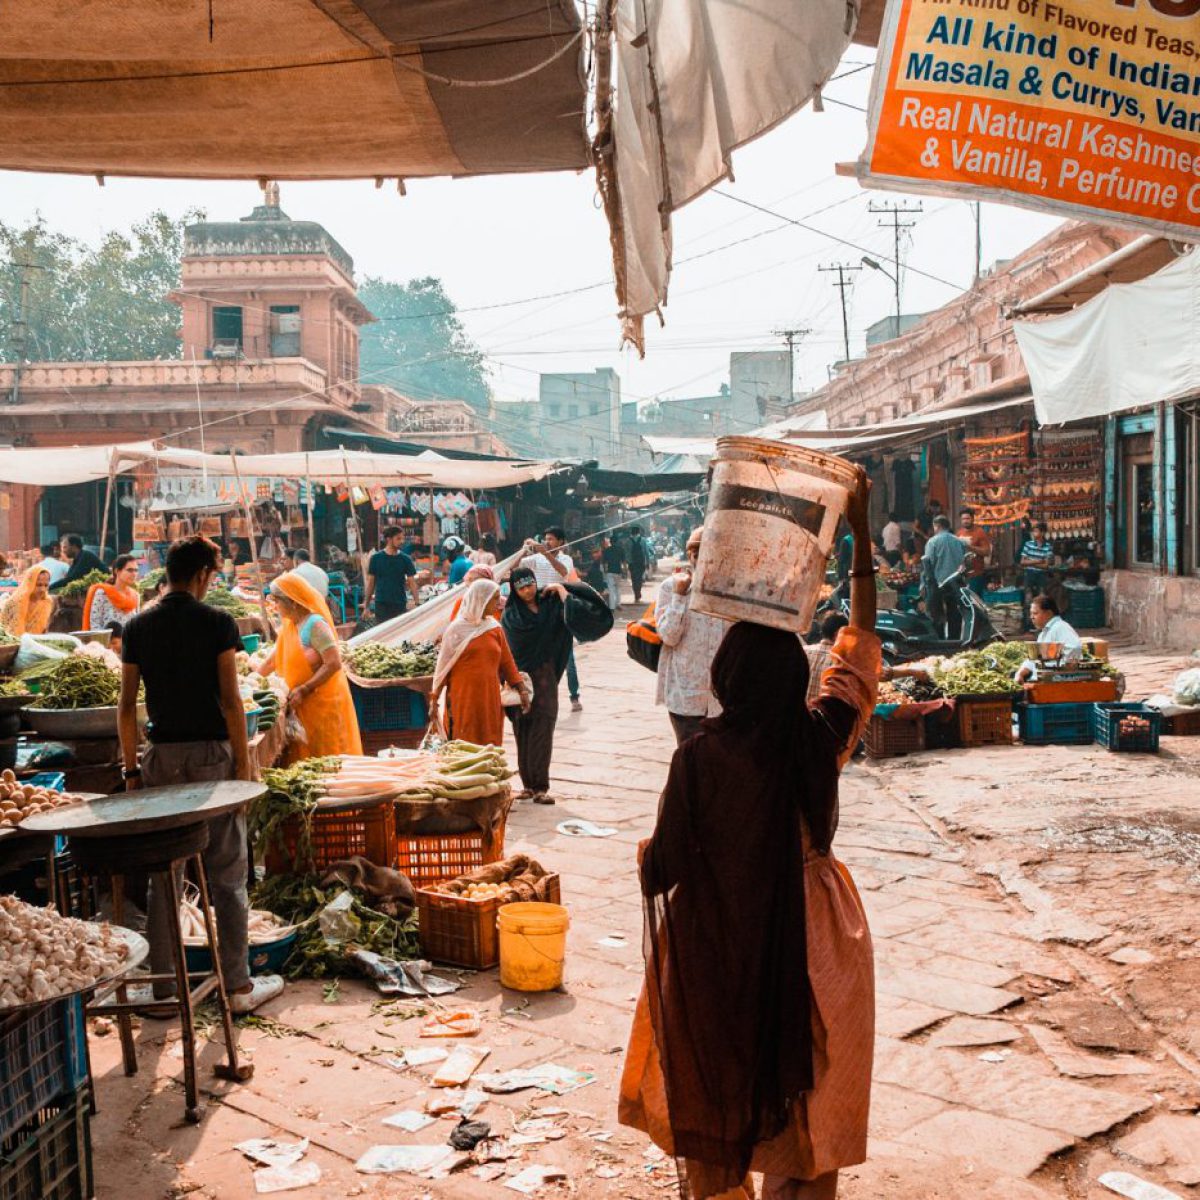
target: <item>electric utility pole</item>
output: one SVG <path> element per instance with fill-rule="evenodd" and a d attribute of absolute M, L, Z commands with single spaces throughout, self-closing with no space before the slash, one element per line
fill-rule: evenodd
<path fill-rule="evenodd" d="M 794 329 L 781 329 L 773 331 L 774 335 L 784 339 L 788 349 L 789 357 L 789 380 L 787 404 L 790 405 L 795 399 L 794 376 L 794 349 L 796 341 L 811 333 L 811 329 L 805 328 L 796 328 Z"/>
<path fill-rule="evenodd" d="M 901 231 L 914 227 L 915 222 L 900 220 L 903 216 L 923 213 L 923 206 L 919 201 L 911 208 L 907 202 L 885 202 L 877 204 L 872 201 L 869 205 L 869 212 L 873 214 L 882 214 L 882 219 L 877 223 L 882 227 L 892 229 L 894 237 L 894 276 L 895 298 L 896 332 L 898 337 L 900 332 L 901 320 Z"/>
<path fill-rule="evenodd" d="M 980 281 L 982 272 L 982 226 L 981 203 L 977 201 L 973 203 L 975 230 L 975 266 L 973 286 L 977 287 Z"/>
<path fill-rule="evenodd" d="M 820 267 L 819 271 L 823 273 L 836 273 L 838 277 L 837 282 L 832 285 L 840 291 L 843 330 L 844 350 L 844 361 L 848 361 L 850 357 L 848 315 L 847 290 L 852 286 L 852 282 L 847 276 L 861 270 L 861 265 L 833 264 L 826 267 Z"/>

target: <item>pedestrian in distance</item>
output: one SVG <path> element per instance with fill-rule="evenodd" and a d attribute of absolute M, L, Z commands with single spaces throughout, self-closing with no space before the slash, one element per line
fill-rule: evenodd
<path fill-rule="evenodd" d="M 649 556 L 641 527 L 636 525 L 631 528 L 626 555 L 635 604 L 641 604 L 642 590 L 649 564 Z"/>
<path fill-rule="evenodd" d="M 404 532 L 396 526 L 389 526 L 382 531 L 383 547 L 370 556 L 363 604 L 364 613 L 373 609 L 378 622 L 383 623 L 403 614 L 407 609 L 410 597 L 415 608 L 420 602 L 419 588 L 416 580 L 417 570 L 413 559 L 401 549 L 404 539 Z"/>
<path fill-rule="evenodd" d="M 572 653 L 572 636 L 565 622 L 566 585 L 557 582 L 540 589 L 533 569 L 522 565 L 517 567 L 510 576 L 511 594 L 505 607 L 501 623 L 517 668 L 531 679 L 533 690 L 532 703 L 527 711 L 509 709 L 518 751 L 518 767 L 524 789 L 518 797 L 530 799 L 539 804 L 554 804 L 550 793 L 550 768 L 559 701 L 559 685 Z"/>
<path fill-rule="evenodd" d="M 167 589 L 160 601 L 131 620 L 124 630 L 122 679 L 118 707 L 119 736 L 126 790 L 186 783 L 254 778 L 235 658 L 242 645 L 234 618 L 202 601 L 221 566 L 218 547 L 203 537 L 190 537 L 173 543 L 166 557 Z M 202 855 L 219 934 L 217 952 L 232 1011 L 248 1013 L 284 990 L 281 977 L 273 975 L 250 976 L 248 947 L 247 836 L 244 810 L 209 819 L 208 844 Z M 169 926 L 180 919 L 156 877 L 150 884 L 147 931 L 152 974 L 168 974 L 174 969 Z M 150 745 L 139 763 L 138 691 L 144 682 Z M 155 999 L 172 996 L 175 987 L 165 981 L 154 985 Z"/>
<path fill-rule="evenodd" d="M 645 980 L 636 1011 L 620 1087 L 618 1120 L 645 1133 L 679 1166 L 681 1193 L 698 1200 L 753 1200 L 752 1171 L 763 1173 L 762 1200 L 833 1200 L 840 1169 L 865 1161 L 874 1041 L 873 958 L 867 918 L 848 872 L 831 852 L 838 819 L 838 778 L 875 706 L 882 652 L 875 626 L 876 588 L 868 520 L 869 481 L 861 471 L 848 513 L 856 544 L 851 573 L 850 627 L 840 630 L 817 703 L 807 706 L 808 661 L 795 634 L 744 622 L 731 626 L 712 665 L 712 685 L 723 711 L 675 751 L 652 837 L 638 849 L 647 938 Z"/>
<path fill-rule="evenodd" d="M 678 746 L 698 732 L 705 718 L 719 713 L 720 707 L 713 693 L 711 681 L 712 664 L 730 623 L 692 609 L 692 583 L 704 529 L 698 528 L 689 536 L 685 550 L 686 560 L 673 575 L 660 584 L 655 605 L 655 625 L 662 644 L 658 665 L 656 702 L 666 707 Z"/>
<path fill-rule="evenodd" d="M 541 542 L 527 541 L 525 548 L 527 553 L 521 564 L 533 570 L 539 590 L 556 584 L 578 581 L 578 577 L 572 557 L 565 551 L 566 535 L 562 527 L 552 526 L 545 530 Z M 581 688 L 572 645 L 566 669 L 569 697 L 573 713 L 582 711 Z"/>

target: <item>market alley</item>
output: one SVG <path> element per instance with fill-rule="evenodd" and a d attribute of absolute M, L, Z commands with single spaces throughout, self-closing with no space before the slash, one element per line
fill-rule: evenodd
<path fill-rule="evenodd" d="M 854 1200 L 967 1197 L 997 1200 L 1044 1196 L 1099 1197 L 1098 1173 L 1117 1168 L 1177 1190 L 1200 1180 L 1194 1110 L 1197 1103 L 1194 949 L 1197 828 L 1182 828 L 1172 807 L 1195 778 L 1186 739 L 1172 739 L 1161 757 L 1109 756 L 1102 748 L 1051 747 L 1036 753 L 1018 748 L 947 752 L 848 768 L 843 783 L 841 829 L 834 847 L 855 874 L 872 920 L 878 982 L 878 1039 L 868 1164 L 846 1173 L 842 1194 Z M 561 1097 L 530 1092 L 490 1097 L 478 1116 L 502 1134 L 532 1117 L 520 1163 L 561 1167 L 566 1178 L 539 1193 L 639 1198 L 675 1187 L 674 1165 L 615 1120 L 615 1090 L 641 969 L 641 909 L 633 871 L 636 842 L 649 832 L 673 743 L 665 712 L 653 708 L 653 678 L 627 659 L 615 635 L 580 652 L 584 711 L 561 716 L 554 762 L 557 807 L 517 806 L 509 822 L 509 843 L 559 872 L 572 920 L 565 991 L 525 997 L 500 990 L 494 971 L 471 977 L 457 997 L 482 1008 L 490 1071 L 548 1063 L 595 1074 L 595 1082 Z M 403 1047 L 416 1045 L 419 1005 L 385 1003 L 366 982 L 298 981 L 242 1028 L 241 1041 L 257 1066 L 253 1082 L 235 1088 L 211 1078 L 216 1046 L 205 1049 L 205 1085 L 213 1101 L 201 1126 L 183 1125 L 179 1103 L 154 1103 L 156 1094 L 177 1092 L 180 1048 L 172 1027 L 145 1021 L 139 1033 L 140 1074 L 124 1078 L 116 1036 L 91 1039 L 99 1111 L 95 1141 L 99 1194 L 136 1200 L 185 1195 L 228 1198 L 253 1195 L 251 1164 L 232 1148 L 250 1137 L 307 1138 L 322 1180 L 300 1193 L 312 1197 L 497 1197 L 505 1194 L 500 1163 L 440 1180 L 358 1175 L 353 1164 L 373 1144 L 444 1142 L 453 1118 L 411 1135 L 381 1124 L 390 1113 L 424 1107 L 429 1068 L 394 1069 Z M 564 837 L 555 826 L 574 816 L 617 830 L 604 840 Z M 1164 671 L 1169 664 L 1123 652 L 1129 662 Z"/>

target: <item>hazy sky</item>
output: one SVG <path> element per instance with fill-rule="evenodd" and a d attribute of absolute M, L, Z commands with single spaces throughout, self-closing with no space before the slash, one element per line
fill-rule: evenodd
<path fill-rule="evenodd" d="M 626 399 L 712 394 L 727 377 L 729 351 L 780 347 L 775 331 L 787 327 L 812 328 L 796 353 L 798 389 L 824 382 L 829 364 L 842 356 L 839 296 L 820 266 L 859 262 L 861 252 L 758 213 L 722 196 L 708 193 L 675 216 L 675 272 L 662 330 L 649 319 L 646 359 L 619 349 L 607 230 L 590 173 L 408 182 L 408 196 L 364 182 L 282 184 L 282 206 L 293 218 L 321 221 L 354 257 L 357 272 L 399 279 L 440 275 L 491 365 L 493 389 L 501 400 L 535 396 L 538 372 L 613 366 L 621 373 Z M 865 114 L 845 105 L 865 106 L 869 87 L 871 51 L 851 46 L 821 115 L 807 109 L 734 156 L 736 180 L 721 189 L 870 248 L 885 265 L 892 255 L 892 237 L 867 210 L 869 201 L 889 198 L 834 175 L 835 163 L 855 160 L 865 144 Z M 158 207 L 176 215 L 195 205 L 224 221 L 246 215 L 261 196 L 256 184 L 109 179 L 102 189 L 90 178 L 0 172 L 0 219 L 19 224 L 41 212 L 52 226 L 89 241 Z M 907 262 L 962 289 L 970 285 L 974 263 L 974 222 L 970 206 L 962 201 L 926 199 L 905 253 Z M 984 265 L 1011 255 L 1052 228 L 1058 220 L 1000 206 L 984 206 Z M 852 346 L 861 348 L 865 327 L 893 311 L 892 283 L 866 268 L 856 276 L 850 307 Z M 910 272 L 904 279 L 904 311 L 933 309 L 956 295 L 956 288 Z M 507 303 L 578 288 L 577 294 L 513 305 Z"/>

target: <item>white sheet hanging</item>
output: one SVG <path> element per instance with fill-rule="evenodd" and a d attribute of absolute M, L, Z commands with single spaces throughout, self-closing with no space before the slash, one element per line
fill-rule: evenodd
<path fill-rule="evenodd" d="M 1108 415 L 1200 392 L 1200 256 L 1194 250 L 1144 280 L 1111 286 L 1069 314 L 1039 322 L 1016 322 L 1014 328 L 1029 375 L 1039 424 L 1051 425 Z"/>

